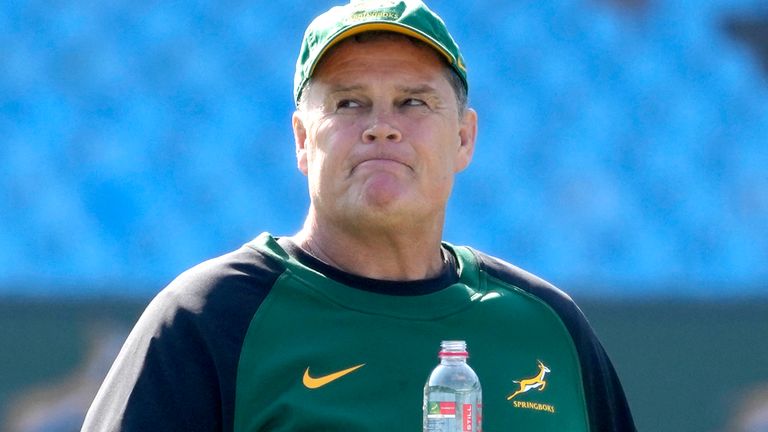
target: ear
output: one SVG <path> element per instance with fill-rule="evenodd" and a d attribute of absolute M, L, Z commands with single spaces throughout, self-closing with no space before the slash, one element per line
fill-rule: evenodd
<path fill-rule="evenodd" d="M 460 121 L 460 127 L 459 132 L 460 144 L 454 166 L 455 172 L 459 172 L 465 169 L 471 161 L 474 152 L 477 133 L 478 118 L 475 110 L 467 107 Z"/>
<path fill-rule="evenodd" d="M 294 136 L 297 162 L 298 169 L 306 176 L 308 171 L 306 142 L 307 138 L 307 129 L 301 112 L 295 111 L 292 117 L 292 124 Z"/>

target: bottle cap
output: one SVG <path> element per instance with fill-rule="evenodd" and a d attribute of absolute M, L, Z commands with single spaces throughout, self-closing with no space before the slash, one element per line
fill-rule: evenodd
<path fill-rule="evenodd" d="M 452 340 L 454 341 L 441 341 L 441 350 L 439 353 L 439 358 L 448 357 L 461 357 L 466 358 L 468 357 L 468 353 L 466 349 L 466 341 Z"/>

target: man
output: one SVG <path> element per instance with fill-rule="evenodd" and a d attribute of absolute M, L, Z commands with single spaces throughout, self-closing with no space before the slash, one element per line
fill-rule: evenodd
<path fill-rule="evenodd" d="M 422 386 L 436 363 L 440 340 L 466 339 L 473 367 L 483 386 L 483 421 L 485 430 L 556 431 L 634 431 L 624 394 L 610 362 L 580 311 L 565 294 L 530 274 L 473 249 L 441 242 L 445 210 L 455 174 L 469 165 L 475 145 L 477 114 L 466 106 L 466 73 L 460 51 L 439 18 L 417 0 L 396 2 L 358 1 L 323 13 L 307 28 L 297 66 L 294 96 L 298 107 L 292 119 L 299 170 L 307 176 L 311 202 L 304 227 L 293 237 L 275 237 L 264 233 L 237 251 L 205 263 L 181 275 L 152 302 L 133 330 L 89 411 L 83 430 L 412 431 L 422 427 Z M 536 385 L 523 386 L 536 376 Z"/>

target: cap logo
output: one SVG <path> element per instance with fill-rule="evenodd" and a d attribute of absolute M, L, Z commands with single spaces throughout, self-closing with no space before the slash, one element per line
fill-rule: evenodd
<path fill-rule="evenodd" d="M 396 13 L 392 11 L 386 10 L 379 11 L 365 11 L 354 13 L 344 22 L 349 23 L 353 23 L 359 21 L 371 19 L 378 19 L 395 20 L 399 18 L 401 14 Z"/>
<path fill-rule="evenodd" d="M 360 6 L 364 6 L 367 10 L 361 10 L 354 12 L 348 17 L 343 22 L 348 25 L 361 21 L 378 20 L 396 20 L 400 18 L 405 10 L 405 5 L 397 5 L 398 1 L 391 1 L 369 2 L 360 2 Z"/>

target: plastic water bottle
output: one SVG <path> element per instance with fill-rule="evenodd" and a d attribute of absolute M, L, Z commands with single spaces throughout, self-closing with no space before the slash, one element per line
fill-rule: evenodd
<path fill-rule="evenodd" d="M 467 363 L 468 354 L 465 341 L 442 341 L 439 355 L 440 363 L 431 373 L 424 387 L 423 408 L 423 432 L 480 432 L 482 428 L 482 399 L 481 386 L 476 374 Z"/>

